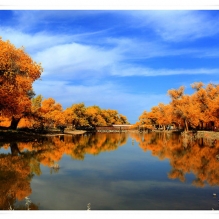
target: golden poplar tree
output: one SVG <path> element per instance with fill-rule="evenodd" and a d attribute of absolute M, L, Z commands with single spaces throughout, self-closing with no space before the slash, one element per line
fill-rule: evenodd
<path fill-rule="evenodd" d="M 8 41 L 3 41 L 0 37 L 0 112 L 2 116 L 10 117 L 12 121 L 11 128 L 15 129 L 21 117 L 30 112 L 31 110 L 31 99 L 34 94 L 33 90 L 32 85 L 35 80 L 39 79 L 43 70 L 40 64 L 34 62 L 28 54 L 24 50 L 24 48 L 17 48 L 12 44 Z"/>

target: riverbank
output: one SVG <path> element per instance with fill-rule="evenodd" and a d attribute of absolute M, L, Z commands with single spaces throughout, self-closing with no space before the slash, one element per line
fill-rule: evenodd
<path fill-rule="evenodd" d="M 18 141 L 21 140 L 26 142 L 27 141 L 34 141 L 35 139 L 39 139 L 41 136 L 39 134 L 28 132 L 13 130 L 0 130 L 0 142 Z"/>
<path fill-rule="evenodd" d="M 83 134 L 87 132 L 86 130 L 72 130 L 66 129 L 63 134 L 60 130 L 55 129 L 51 130 L 48 130 L 44 133 L 34 133 L 33 131 L 15 130 L 10 130 L 6 129 L 4 130 L 0 130 L 0 142 L 22 141 L 28 142 L 29 141 L 34 141 L 41 138 L 49 136 L 66 135 L 76 135 Z M 197 138 L 202 138 L 215 139 L 219 140 L 219 132 L 211 131 L 202 131 L 192 132 L 193 131 L 187 133 L 192 133 L 196 135 Z M 173 132 L 183 133 L 182 131 L 176 130 L 168 130 L 170 131 L 164 130 L 152 130 L 152 132 L 156 132 L 175 133 Z M 125 132 L 131 132 L 138 133 L 140 132 L 137 130 L 125 130 Z M 139 133 L 147 133 L 144 131 Z M 101 132 L 104 133 L 108 133 L 109 131 L 107 132 Z"/>
<path fill-rule="evenodd" d="M 60 132 L 62 131 L 54 130 L 49 130 L 42 134 L 40 133 L 35 133 L 30 131 L 14 130 L 0 130 L 0 142 L 4 142 L 19 141 L 23 141 L 27 142 L 30 141 L 34 141 L 43 137 L 48 136 L 64 135 L 67 134 L 74 135 L 83 134 L 87 131 L 81 130 L 67 130 L 63 133 Z"/>
<path fill-rule="evenodd" d="M 195 136 L 197 138 L 202 138 L 215 139 L 219 140 L 219 132 L 217 131 L 211 131 L 203 130 L 200 130 L 196 131 L 191 131 L 185 132 L 190 135 L 191 134 Z M 152 130 L 152 132 L 159 132 L 163 133 L 161 132 L 168 133 L 179 133 L 183 134 L 186 133 L 182 130 Z"/>
<path fill-rule="evenodd" d="M 219 132 L 215 131 L 217 132 L 213 131 L 197 131 L 197 138 L 202 138 L 215 139 L 219 140 Z"/>
<path fill-rule="evenodd" d="M 66 134 L 70 135 L 74 135 L 83 134 L 87 132 L 88 131 L 82 130 L 75 130 L 71 131 L 67 130 L 69 131 L 64 131 L 64 133 L 58 132 L 52 132 L 45 134 L 41 135 L 44 136 L 51 136 L 62 135 L 66 135 Z"/>

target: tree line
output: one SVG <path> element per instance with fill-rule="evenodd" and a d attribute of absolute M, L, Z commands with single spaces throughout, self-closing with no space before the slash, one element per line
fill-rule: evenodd
<path fill-rule="evenodd" d="M 127 118 L 116 110 L 108 109 L 102 109 L 96 105 L 87 107 L 82 103 L 74 104 L 70 107 L 64 110 L 61 104 L 56 102 L 53 98 L 44 99 L 42 95 L 36 96 L 32 86 L 33 82 L 39 79 L 43 71 L 41 64 L 34 62 L 29 55 L 25 52 L 24 48 L 17 48 L 8 41 L 3 41 L 0 36 L 0 122 L 6 119 L 10 121 L 9 129 L 17 129 L 19 122 L 21 126 L 43 129 L 49 127 L 65 127 L 71 125 L 74 127 L 79 126 L 105 126 L 115 124 L 128 124 Z"/>
<path fill-rule="evenodd" d="M 202 129 L 215 130 L 219 125 L 219 85 L 214 84 L 210 83 L 206 85 L 201 82 L 194 82 L 191 86 L 194 90 L 193 94 L 189 95 L 184 93 L 186 87 L 181 86 L 177 89 L 172 89 L 168 90 L 168 95 L 170 96 L 171 100 L 169 104 L 159 103 L 158 105 L 151 108 L 151 111 L 145 111 L 139 116 L 139 121 L 134 125 L 140 127 L 150 129 L 157 127 L 161 127 L 165 130 L 166 129 L 173 125 L 177 128 L 187 131 L 194 129 L 198 130 Z"/>

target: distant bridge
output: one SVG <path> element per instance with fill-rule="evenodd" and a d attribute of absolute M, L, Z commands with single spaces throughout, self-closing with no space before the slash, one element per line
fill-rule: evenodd
<path fill-rule="evenodd" d="M 120 132 L 129 130 L 132 125 L 112 125 L 110 126 L 96 126 L 96 131 L 99 132 Z"/>

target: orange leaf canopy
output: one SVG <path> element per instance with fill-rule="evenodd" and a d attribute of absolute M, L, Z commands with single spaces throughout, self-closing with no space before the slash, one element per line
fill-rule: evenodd
<path fill-rule="evenodd" d="M 20 117 L 22 113 L 30 111 L 31 106 L 31 102 L 30 100 L 33 94 L 32 83 L 40 77 L 43 70 L 40 64 L 38 64 L 32 60 L 30 56 L 25 52 L 23 47 L 18 49 L 12 44 L 8 41 L 3 41 L 0 37 L 0 111 L 2 115 L 10 117 L 11 116 Z"/>

